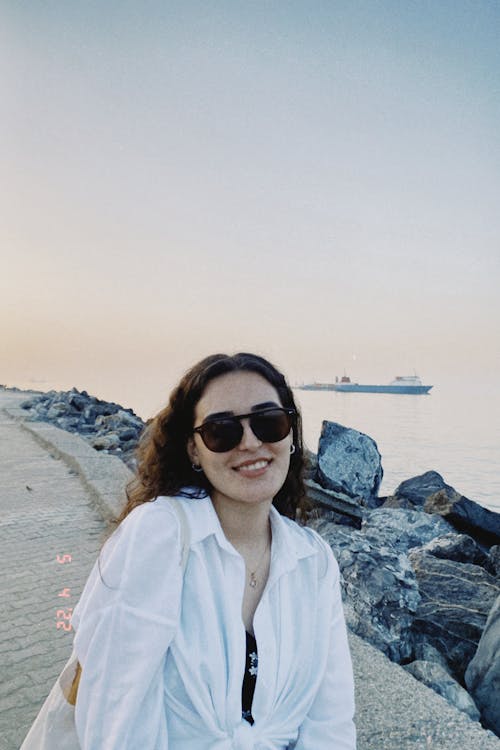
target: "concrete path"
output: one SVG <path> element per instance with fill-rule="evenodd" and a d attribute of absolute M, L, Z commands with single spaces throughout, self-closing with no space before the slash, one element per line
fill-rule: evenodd
<path fill-rule="evenodd" d="M 80 438 L 43 423 L 19 423 L 10 415 L 26 413 L 16 407 L 26 396 L 0 390 L 0 594 L 0 750 L 18 750 L 38 710 L 71 651 L 72 634 L 69 630 L 68 618 L 80 595 L 87 576 L 98 553 L 108 525 L 104 519 L 109 514 L 106 498 L 118 499 L 129 473 L 123 463 L 115 457 L 100 455 Z"/>
<path fill-rule="evenodd" d="M 119 459 L 96 452 L 82 439 L 47 424 L 17 421 L 25 415 L 18 406 L 27 395 L 0 390 L 0 562 L 3 575 L 0 581 L 0 750 L 17 750 L 38 710 L 71 650 L 71 632 L 67 630 L 67 616 L 76 603 L 108 527 L 107 520 L 120 504 L 129 471 Z M 456 750 L 460 746 L 472 750 L 500 750 L 500 740 L 469 719 L 361 639 L 352 634 L 351 643 L 357 690 L 358 750 Z"/>

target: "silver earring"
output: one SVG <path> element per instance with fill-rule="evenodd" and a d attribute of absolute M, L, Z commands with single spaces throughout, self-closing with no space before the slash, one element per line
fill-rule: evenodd
<path fill-rule="evenodd" d="M 296 450 L 296 446 L 292 443 L 290 446 L 290 455 L 292 455 L 294 454 Z"/>
<path fill-rule="evenodd" d="M 193 462 L 192 467 L 193 471 L 200 473 L 204 471 L 200 465 L 195 465 Z"/>

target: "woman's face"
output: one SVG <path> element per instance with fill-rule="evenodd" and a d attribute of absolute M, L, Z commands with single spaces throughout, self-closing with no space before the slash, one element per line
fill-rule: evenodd
<path fill-rule="evenodd" d="M 228 500 L 244 503 L 270 502 L 284 484 L 289 468 L 292 430 L 281 441 L 273 443 L 262 443 L 252 431 L 247 418 L 242 420 L 243 435 L 239 444 L 227 452 L 218 453 L 210 451 L 204 444 L 200 435 L 196 433 L 188 440 L 188 454 L 193 464 L 200 465 L 213 487 L 212 498 L 214 502 Z M 233 415 L 248 414 L 256 409 L 282 405 L 276 390 L 265 378 L 255 372 L 237 371 L 222 375 L 209 382 L 195 409 L 194 427 L 198 427 L 212 415 Z"/>

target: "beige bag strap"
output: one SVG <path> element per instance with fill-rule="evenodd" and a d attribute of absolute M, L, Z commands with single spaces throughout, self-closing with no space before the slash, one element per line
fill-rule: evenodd
<path fill-rule="evenodd" d="M 190 529 L 188 519 L 182 504 L 177 497 L 170 496 L 167 499 L 177 516 L 180 524 L 180 537 L 182 548 L 180 565 L 181 563 L 183 574 L 185 572 L 190 549 Z"/>
<path fill-rule="evenodd" d="M 74 671 L 74 675 L 70 684 L 65 683 L 64 678 L 64 674 L 60 676 L 59 680 L 63 694 L 69 704 L 75 707 L 77 697 L 79 684 L 81 676 L 82 670 L 80 663 L 76 660 L 76 664 L 72 664 Z"/>

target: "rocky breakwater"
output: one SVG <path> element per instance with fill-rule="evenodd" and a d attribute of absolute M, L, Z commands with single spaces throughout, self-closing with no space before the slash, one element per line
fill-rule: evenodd
<path fill-rule="evenodd" d="M 34 396 L 21 404 L 22 408 L 26 410 L 28 420 L 49 422 L 67 431 L 76 433 L 87 440 L 96 450 L 119 456 L 130 468 L 135 469 L 134 452 L 140 435 L 144 427 L 144 423 L 131 409 L 127 409 L 115 403 L 104 401 L 90 395 L 85 391 L 81 392 L 74 388 L 69 391 L 52 391 Z"/>
<path fill-rule="evenodd" d="M 379 497 L 378 492 L 383 474 L 381 459 L 376 443 L 369 436 L 335 423 L 324 422 L 316 460 L 311 471 L 309 486 L 323 489 L 330 498 L 338 494 L 341 502 L 335 510 L 321 509 L 309 523 L 326 538 L 336 555 L 341 570 L 346 616 L 350 628 L 446 698 L 452 704 L 500 735 L 500 517 L 457 492 L 434 470 L 402 482 L 391 497 Z M 342 503 L 348 498 L 358 506 L 362 522 L 353 522 L 353 512 L 342 517 Z"/>

